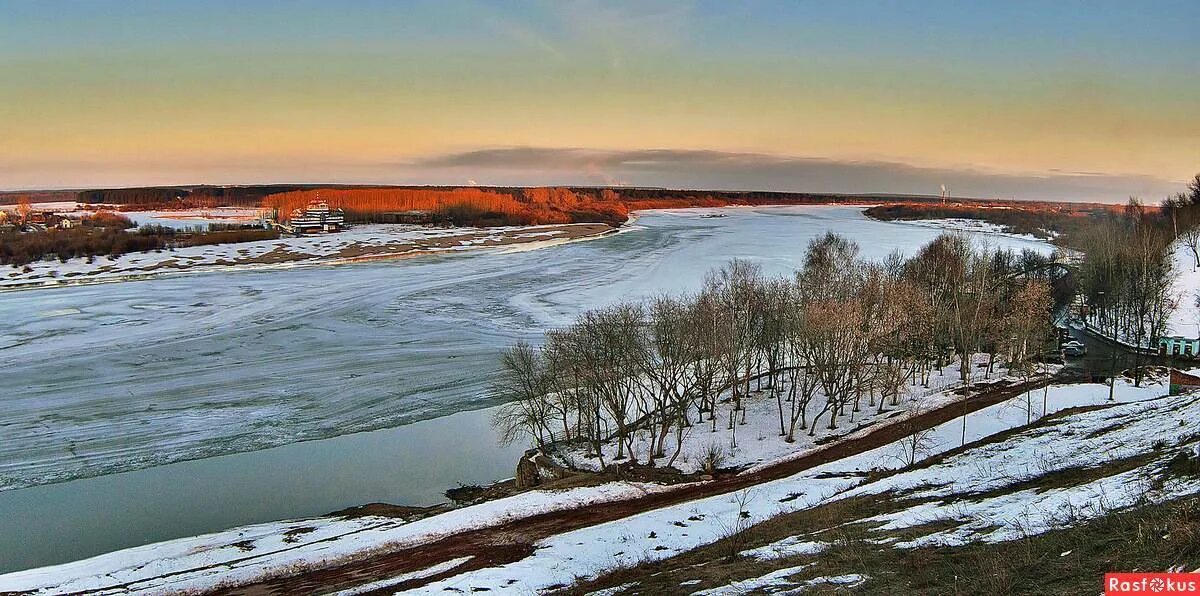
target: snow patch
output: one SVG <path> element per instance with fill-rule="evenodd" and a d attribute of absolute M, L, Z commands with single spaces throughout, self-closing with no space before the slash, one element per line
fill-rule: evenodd
<path fill-rule="evenodd" d="M 800 555 L 813 555 L 819 553 L 829 547 L 828 543 L 805 540 L 797 536 L 791 536 L 761 547 L 755 548 L 739 552 L 740 556 L 752 558 L 763 561 L 785 558 Z"/>
<path fill-rule="evenodd" d="M 757 590 L 764 590 L 769 588 L 788 587 L 797 585 L 788 578 L 797 574 L 810 565 L 801 565 L 799 566 L 789 567 L 774 571 L 758 577 L 737 581 L 727 585 L 715 588 L 694 592 L 691 596 L 729 596 L 749 594 Z"/>

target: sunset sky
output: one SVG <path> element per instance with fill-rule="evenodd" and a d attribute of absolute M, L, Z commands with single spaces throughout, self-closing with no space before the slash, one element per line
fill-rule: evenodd
<path fill-rule="evenodd" d="M 700 188 L 933 193 L 944 183 L 957 195 L 1120 201 L 1133 193 L 1156 202 L 1200 170 L 1200 1 L 780 2 L 394 1 L 317 2 L 193 1 L 0 1 L 0 189 L 202 183 L 329 182 L 424 184 L 619 184 Z"/>

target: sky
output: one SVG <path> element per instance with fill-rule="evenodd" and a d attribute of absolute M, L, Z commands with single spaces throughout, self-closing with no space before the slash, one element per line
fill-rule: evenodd
<path fill-rule="evenodd" d="M 567 184 L 828 192 L 938 193 L 944 183 L 956 196 L 1119 201 L 1135 195 L 1154 202 L 1180 189 L 1200 168 L 1200 1 L 1174 1 L 754 1 L 601 2 L 585 0 L 239 1 L 0 1 L 0 189 L 265 182 L 523 185 Z"/>

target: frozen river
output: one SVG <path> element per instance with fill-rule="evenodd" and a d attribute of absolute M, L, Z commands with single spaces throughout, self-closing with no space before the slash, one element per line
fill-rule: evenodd
<path fill-rule="evenodd" d="M 734 256 L 756 260 L 770 273 L 788 273 L 798 264 L 810 239 L 829 230 L 858 240 L 866 258 L 880 258 L 895 249 L 910 253 L 940 233 L 934 228 L 868 220 L 854 207 L 728 208 L 720 218 L 699 217 L 708 210 L 646 213 L 623 234 L 536 250 L 488 251 L 351 265 L 252 272 L 181 275 L 142 281 L 0 293 L 0 360 L 6 381 L 0 408 L 0 571 L 65 560 L 124 546 L 258 521 L 317 514 L 374 500 L 415 504 L 432 502 L 457 480 L 477 482 L 509 476 L 519 448 L 496 449 L 484 414 L 446 415 L 494 406 L 487 390 L 500 350 L 517 338 L 536 339 L 543 329 L 567 324 L 578 311 L 620 299 L 696 289 L 707 271 Z M 980 235 L 991 244 L 1048 251 L 1046 244 L 996 235 Z M 205 500 L 208 513 L 189 512 L 188 500 Z"/>

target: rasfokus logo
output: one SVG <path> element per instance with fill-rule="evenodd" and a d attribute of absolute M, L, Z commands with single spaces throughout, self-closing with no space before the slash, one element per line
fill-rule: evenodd
<path fill-rule="evenodd" d="M 1200 594 L 1200 573 L 1106 573 L 1104 580 L 1105 596 L 1133 594 Z"/>

